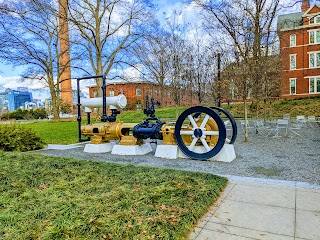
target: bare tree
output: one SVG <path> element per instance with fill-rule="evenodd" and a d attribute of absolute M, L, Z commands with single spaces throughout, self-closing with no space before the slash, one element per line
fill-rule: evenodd
<path fill-rule="evenodd" d="M 70 21 L 74 24 L 76 31 L 80 36 L 78 44 L 82 46 L 86 50 L 86 54 L 82 55 L 83 59 L 89 59 L 89 63 L 95 75 L 99 75 L 103 74 L 107 76 L 116 63 L 123 63 L 130 60 L 124 57 L 125 50 L 138 40 L 142 36 L 141 31 L 142 26 L 151 21 L 153 16 L 150 10 L 152 6 L 148 5 L 146 1 L 133 0 L 133 1 L 126 0 L 70 0 L 69 5 Z M 102 84 L 101 79 L 97 79 L 98 96 L 102 96 L 101 88 Z"/>
<path fill-rule="evenodd" d="M 193 85 L 192 90 L 195 94 L 197 98 L 199 104 L 205 101 L 211 93 L 209 92 L 210 86 L 212 86 L 215 77 L 214 74 L 216 71 L 215 67 L 216 67 L 214 56 L 211 55 L 211 51 L 209 49 L 205 44 L 203 40 L 197 38 L 193 40 L 193 43 L 191 43 L 190 50 L 193 56 L 190 62 L 192 64 L 191 68 L 193 73 L 190 81 Z"/>
<path fill-rule="evenodd" d="M 158 84 L 160 91 L 160 103 L 164 106 L 164 94 L 167 84 L 167 77 L 170 71 L 171 67 L 170 57 L 170 50 L 169 45 L 167 40 L 170 36 L 168 33 L 161 29 L 156 31 L 150 35 L 145 37 L 144 41 L 137 45 L 133 50 L 134 55 L 138 58 L 139 62 L 143 65 L 144 69 L 143 73 L 146 78 Z"/>
<path fill-rule="evenodd" d="M 205 25 L 206 29 L 210 32 L 220 33 L 226 43 L 228 48 L 234 49 L 235 55 L 238 65 L 242 65 L 241 77 L 242 77 L 244 109 L 245 121 L 247 120 L 247 100 L 248 94 L 251 90 L 256 99 L 259 95 L 262 77 L 261 76 L 266 72 L 260 71 L 260 67 L 263 63 L 262 59 L 270 54 L 269 48 L 273 44 L 276 37 L 276 32 L 272 31 L 276 17 L 277 12 L 280 6 L 278 0 L 254 0 L 233 0 L 217 2 L 197 0 L 197 4 L 204 10 Z M 245 142 L 249 141 L 247 127 L 245 129 Z"/>
<path fill-rule="evenodd" d="M 5 10 L 0 12 L 0 27 L 3 49 L 0 53 L 0 57 L 4 62 L 12 64 L 15 66 L 26 66 L 27 69 L 23 75 L 24 78 L 28 78 L 40 80 L 46 82 L 49 88 L 52 101 L 53 114 L 55 118 L 59 118 L 59 109 L 61 101 L 60 96 L 60 85 L 58 80 L 61 74 L 69 63 L 65 65 L 60 65 L 59 58 L 62 53 L 59 51 L 59 28 L 58 19 L 55 11 L 52 10 L 56 8 L 50 2 L 43 0 L 36 0 L 18 1 L 8 0 L 0 3 L 0 8 Z"/>
<path fill-rule="evenodd" d="M 170 95 L 174 101 L 176 108 L 176 116 L 178 119 L 178 108 L 181 104 L 182 99 L 188 84 L 187 80 L 185 78 L 185 71 L 187 64 L 187 42 L 185 36 L 187 25 L 179 22 L 178 17 L 182 14 L 175 11 L 173 11 L 172 15 L 167 18 L 167 25 L 170 30 L 169 46 L 170 50 L 170 59 L 168 59 L 171 65 L 171 69 L 168 78 L 168 83 L 170 86 Z"/>

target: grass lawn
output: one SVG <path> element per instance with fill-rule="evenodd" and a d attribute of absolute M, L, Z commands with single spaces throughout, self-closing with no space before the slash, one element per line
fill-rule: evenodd
<path fill-rule="evenodd" d="M 48 144 L 68 144 L 77 143 L 78 141 L 78 123 L 74 121 L 67 122 L 65 121 L 60 122 L 56 121 L 48 121 L 44 122 L 39 122 L 24 124 L 19 125 L 22 127 L 30 128 L 34 132 L 44 141 Z M 82 123 L 85 124 L 85 122 Z"/>
<path fill-rule="evenodd" d="M 155 239 L 185 239 L 199 218 L 205 213 L 227 183 L 227 179 L 209 174 L 187 172 L 175 170 L 87 161 L 83 161 L 67 158 L 49 157 L 27 153 L 8 153 L 0 152 L 0 239 Z"/>

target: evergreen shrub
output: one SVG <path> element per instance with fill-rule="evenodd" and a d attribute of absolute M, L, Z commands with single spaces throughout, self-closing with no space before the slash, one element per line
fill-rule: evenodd
<path fill-rule="evenodd" d="M 19 126 L 15 125 L 2 125 L 4 126 L 0 126 L 0 150 L 5 151 L 21 151 L 21 152 L 40 149 L 44 147 L 45 144 L 44 141 L 28 128 L 23 128 Z"/>

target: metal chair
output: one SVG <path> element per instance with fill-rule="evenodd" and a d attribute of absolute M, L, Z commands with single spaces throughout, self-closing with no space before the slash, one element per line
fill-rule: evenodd
<path fill-rule="evenodd" d="M 250 130 L 254 130 L 255 129 L 254 126 L 250 125 L 249 121 L 247 120 L 248 121 L 242 120 L 240 120 L 242 130 L 244 131 L 245 127 L 245 125 L 247 125 L 248 133 Z"/>
<path fill-rule="evenodd" d="M 268 131 L 270 130 L 272 126 L 271 125 L 269 126 L 265 125 L 263 121 L 264 120 L 258 119 L 254 121 L 254 125 L 256 130 L 256 133 L 264 135 L 268 135 Z"/>
<path fill-rule="evenodd" d="M 277 122 L 277 124 L 275 128 L 276 128 L 275 131 L 275 135 L 272 137 L 282 137 L 279 133 L 284 131 L 284 135 L 283 136 L 287 136 L 288 134 L 288 127 L 289 121 L 286 119 L 278 119 Z"/>
<path fill-rule="evenodd" d="M 311 128 L 314 128 L 314 125 L 312 125 L 316 123 L 316 117 L 314 116 L 309 116 L 308 115 L 307 120 Z"/>
<path fill-rule="evenodd" d="M 297 136 L 302 137 L 302 135 L 300 135 L 300 132 L 302 127 L 302 123 L 299 121 L 297 121 L 297 123 L 290 124 L 288 128 L 288 129 L 292 135 L 288 137 L 294 138 L 293 137 Z"/>
<path fill-rule="evenodd" d="M 304 117 L 306 116 L 300 115 L 296 117 L 297 123 L 298 121 L 301 125 L 301 127 L 306 126 L 307 122 L 306 118 Z"/>

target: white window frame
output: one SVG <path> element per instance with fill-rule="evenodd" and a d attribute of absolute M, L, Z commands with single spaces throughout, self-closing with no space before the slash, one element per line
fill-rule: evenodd
<path fill-rule="evenodd" d="M 142 105 L 140 101 L 137 101 L 136 104 L 136 111 L 142 111 Z"/>
<path fill-rule="evenodd" d="M 136 88 L 136 96 L 141 96 L 141 88 L 142 87 L 138 86 Z"/>
<path fill-rule="evenodd" d="M 320 16 L 319 15 L 316 15 L 309 17 L 309 24 L 311 25 L 316 24 L 320 24 Z"/>
<path fill-rule="evenodd" d="M 290 37 L 290 47 L 295 47 L 296 45 L 296 35 L 295 34 L 291 34 Z"/>
<path fill-rule="evenodd" d="M 309 25 L 311 25 L 315 23 L 315 17 L 310 17 L 309 20 Z"/>
<path fill-rule="evenodd" d="M 295 70 L 297 68 L 296 63 L 296 55 L 298 54 L 290 54 L 289 57 L 289 69 L 291 70 Z M 294 58 L 294 67 L 292 64 L 293 62 L 292 61 Z"/>
<path fill-rule="evenodd" d="M 110 88 L 109 91 L 109 96 L 112 97 L 114 96 L 114 88 Z"/>
<path fill-rule="evenodd" d="M 319 44 L 320 42 L 320 37 L 319 38 L 318 40 L 317 38 L 317 34 L 319 34 L 319 37 L 320 35 L 320 29 L 315 29 L 307 31 L 309 32 L 309 44 Z M 311 37 L 311 35 L 313 32 L 313 37 Z"/>
<path fill-rule="evenodd" d="M 318 52 L 311 52 L 307 53 L 309 54 L 309 68 L 320 68 L 320 51 L 316 51 Z M 313 58 L 313 65 L 312 67 L 311 60 Z"/>
<path fill-rule="evenodd" d="M 296 95 L 296 78 L 290 78 L 289 81 L 290 95 Z M 293 94 L 293 91 L 292 93 L 291 82 L 294 81 L 294 90 L 295 90 Z"/>
<path fill-rule="evenodd" d="M 318 92 L 317 90 L 318 82 L 319 80 L 319 87 L 320 85 L 320 76 L 316 76 L 312 77 L 309 77 L 309 94 L 319 94 L 320 92 L 320 88 Z M 311 90 L 311 82 L 313 79 L 313 87 L 314 91 L 312 93 Z"/>

